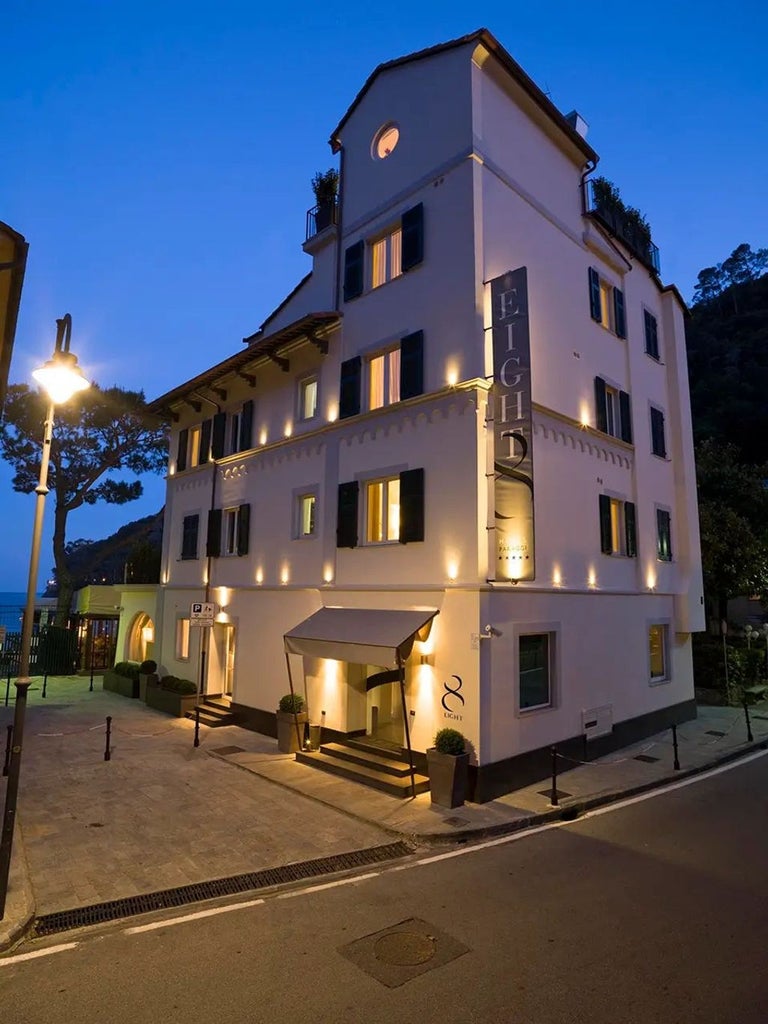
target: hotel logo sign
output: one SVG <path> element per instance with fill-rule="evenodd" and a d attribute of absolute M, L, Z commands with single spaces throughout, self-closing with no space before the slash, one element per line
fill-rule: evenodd
<path fill-rule="evenodd" d="M 527 269 L 521 266 L 490 281 L 491 295 L 494 380 L 492 392 L 494 424 L 494 495 L 496 550 L 494 578 L 498 580 L 531 580 L 535 578 L 534 551 L 531 371 L 527 284 Z"/>
<path fill-rule="evenodd" d="M 441 703 L 444 710 L 444 718 L 457 721 L 461 721 L 464 717 L 459 713 L 465 704 L 464 698 L 460 692 L 463 686 L 463 680 L 457 675 L 452 675 L 451 678 L 456 681 L 455 686 L 448 682 L 443 683 L 444 689 L 444 693 L 441 699 Z"/>

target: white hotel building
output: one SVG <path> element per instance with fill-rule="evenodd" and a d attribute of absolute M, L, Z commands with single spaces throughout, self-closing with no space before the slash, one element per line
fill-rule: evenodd
<path fill-rule="evenodd" d="M 310 719 L 335 746 L 312 758 L 337 769 L 349 737 L 404 758 L 410 745 L 418 770 L 438 728 L 453 724 L 470 742 L 474 799 L 485 800 L 547 774 L 550 744 L 576 756 L 617 746 L 695 716 L 690 634 L 705 627 L 682 300 L 659 276 L 657 250 L 590 205 L 589 177 L 598 163 L 578 115 L 563 116 L 487 31 L 482 31 L 382 65 L 366 81 L 330 138 L 340 163 L 340 197 L 327 227 L 310 210 L 305 248 L 313 267 L 239 351 L 151 403 L 172 420 L 161 586 L 156 619 L 155 656 L 164 672 L 198 679 L 204 643 L 203 690 L 228 697 L 243 722 L 274 736 L 277 701 L 292 685 L 306 695 Z M 217 620 L 211 629 L 190 629 L 190 605 L 214 601 Z"/>

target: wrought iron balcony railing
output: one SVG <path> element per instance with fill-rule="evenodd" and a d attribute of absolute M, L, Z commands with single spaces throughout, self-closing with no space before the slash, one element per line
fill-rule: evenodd
<path fill-rule="evenodd" d="M 658 247 L 653 243 L 648 233 L 637 223 L 636 219 L 630 216 L 610 202 L 604 201 L 594 187 L 594 183 L 591 179 L 584 182 L 584 212 L 591 215 L 628 248 L 636 258 L 656 274 L 660 274 L 660 256 Z"/>
<path fill-rule="evenodd" d="M 337 202 L 321 204 L 307 211 L 306 224 L 306 241 L 327 228 L 337 223 L 338 206 Z"/>

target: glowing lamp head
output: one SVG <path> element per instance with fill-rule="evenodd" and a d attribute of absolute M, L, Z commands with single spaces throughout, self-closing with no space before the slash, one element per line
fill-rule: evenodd
<path fill-rule="evenodd" d="M 69 352 L 57 352 L 52 359 L 46 361 L 43 366 L 33 371 L 33 376 L 40 386 L 46 391 L 52 402 L 59 404 L 66 402 L 75 394 L 90 387 L 90 383 L 84 376 L 78 365 L 75 355 Z"/>

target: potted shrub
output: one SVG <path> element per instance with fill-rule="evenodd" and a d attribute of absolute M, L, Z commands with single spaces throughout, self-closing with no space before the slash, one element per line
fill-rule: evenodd
<path fill-rule="evenodd" d="M 157 673 L 157 665 L 154 660 L 148 659 L 141 663 L 139 667 L 139 695 L 140 699 L 146 701 L 146 692 L 148 684 L 157 684 L 159 680 Z"/>
<path fill-rule="evenodd" d="M 310 179 L 316 202 L 315 221 L 315 228 L 318 233 L 332 224 L 338 190 L 339 174 L 335 167 L 323 172 L 318 172 Z"/>
<path fill-rule="evenodd" d="M 102 682 L 102 686 L 104 690 L 116 693 L 129 698 L 139 698 L 139 663 L 131 661 L 117 662 L 112 669 L 105 670 Z"/>
<path fill-rule="evenodd" d="M 281 697 L 276 715 L 277 721 L 278 750 L 282 753 L 296 753 L 303 745 L 305 728 L 308 721 L 308 714 L 304 709 L 305 704 L 304 697 L 298 693 L 289 693 Z"/>
<path fill-rule="evenodd" d="M 434 746 L 426 751 L 432 804 L 449 808 L 461 806 L 465 802 L 467 786 L 469 755 L 466 750 L 466 742 L 462 733 L 452 728 L 444 728 L 435 733 Z"/>
<path fill-rule="evenodd" d="M 159 685 L 149 685 L 146 689 L 146 706 L 180 717 L 185 717 L 189 711 L 194 709 L 197 703 L 197 685 L 193 681 L 169 675 L 162 678 Z"/>

